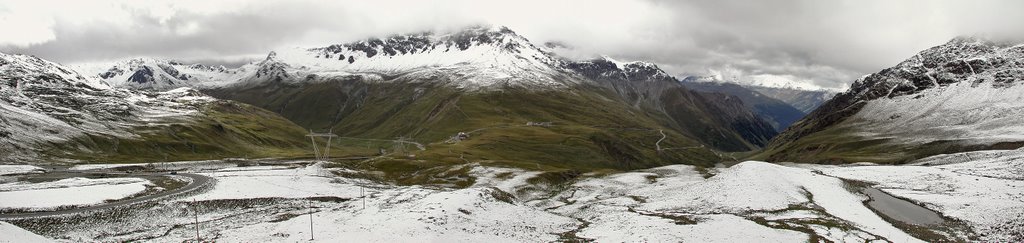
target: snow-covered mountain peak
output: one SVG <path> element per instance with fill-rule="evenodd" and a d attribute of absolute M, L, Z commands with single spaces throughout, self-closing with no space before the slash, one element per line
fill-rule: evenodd
<path fill-rule="evenodd" d="M 845 91 L 847 89 L 829 88 L 817 85 L 804 80 L 799 80 L 792 76 L 785 75 L 765 74 L 750 75 L 738 70 L 727 67 L 723 69 L 708 69 L 704 75 L 689 75 L 683 74 L 681 80 L 686 82 L 705 83 L 729 83 L 747 87 L 752 87 L 772 89 L 790 90 L 800 92 L 817 92 L 834 94 Z"/>
<path fill-rule="evenodd" d="M 382 75 L 415 79 L 428 79 L 438 76 L 441 70 L 455 86 L 476 88 L 498 85 L 541 86 L 560 86 L 567 80 L 560 77 L 564 72 L 558 68 L 562 62 L 552 54 L 542 50 L 508 28 L 474 26 L 457 31 L 444 33 L 424 32 L 369 39 L 348 43 L 316 48 L 294 48 L 274 52 L 259 66 L 264 66 L 271 60 L 290 65 L 286 70 L 288 75 L 302 77 L 312 74 L 319 76 Z"/>
<path fill-rule="evenodd" d="M 47 82 L 44 84 L 38 83 L 42 85 L 75 86 L 81 84 L 96 89 L 109 89 L 110 86 L 102 82 L 84 77 L 73 70 L 52 62 L 48 61 L 32 56 L 16 54 L 10 54 L 0 53 L 0 76 L 3 82 L 0 89 L 4 89 L 9 88 L 18 89 L 24 84 L 21 82 Z"/>
<path fill-rule="evenodd" d="M 200 64 L 188 64 L 172 60 L 143 57 L 115 62 L 102 69 L 93 69 L 93 77 L 116 87 L 123 87 L 144 90 L 166 90 L 188 86 L 202 86 L 207 82 L 224 80 L 232 78 L 237 71 L 221 66 L 212 66 Z"/>
<path fill-rule="evenodd" d="M 472 26 L 458 31 L 439 33 L 429 31 L 399 35 L 394 35 L 383 38 L 373 38 L 349 43 L 332 45 L 325 47 L 308 49 L 316 53 L 318 57 L 331 58 L 337 56 L 339 60 L 352 61 L 364 58 L 372 58 L 377 55 L 388 56 L 407 55 L 430 52 L 440 49 L 444 52 L 461 51 L 466 51 L 475 46 L 488 46 L 497 47 L 499 51 L 511 53 L 521 53 L 526 49 L 538 49 L 526 39 L 506 27 Z M 346 51 L 353 55 L 338 56 Z"/>
<path fill-rule="evenodd" d="M 927 49 L 893 67 L 858 79 L 853 85 L 849 92 L 868 100 L 884 97 L 893 97 L 920 93 L 925 90 L 945 87 L 955 84 L 966 83 L 971 87 L 987 86 L 998 87 L 1007 87 L 1019 85 L 1024 79 L 1024 46 L 1021 41 L 994 40 L 974 36 L 956 37 L 945 44 Z"/>
<path fill-rule="evenodd" d="M 565 64 L 566 67 L 588 77 L 598 77 L 604 79 L 609 79 L 633 81 L 676 81 L 676 79 L 662 70 L 656 65 L 652 63 L 640 61 L 626 62 L 619 61 L 607 56 L 603 56 L 600 58 L 586 61 L 570 62 Z"/>
<path fill-rule="evenodd" d="M 274 63 L 281 62 L 281 60 L 279 60 L 278 55 L 276 51 L 270 51 L 264 59 L 258 62 L 259 66 L 268 65 Z"/>
<path fill-rule="evenodd" d="M 652 75 L 660 75 L 669 76 L 655 64 L 650 62 L 641 61 L 637 61 L 625 62 L 614 59 L 608 56 L 602 56 L 601 59 L 610 62 L 614 63 L 618 68 L 627 72 L 648 72 Z"/>

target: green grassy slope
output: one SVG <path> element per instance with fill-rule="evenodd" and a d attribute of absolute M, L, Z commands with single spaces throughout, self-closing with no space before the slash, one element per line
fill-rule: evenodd
<path fill-rule="evenodd" d="M 195 115 L 192 119 L 183 119 L 136 125 L 131 131 L 139 137 L 131 138 L 121 138 L 103 135 L 90 135 L 50 146 L 46 153 L 53 157 L 74 159 L 86 162 L 111 163 L 132 163 L 166 161 L 216 159 L 232 157 L 280 157 L 307 156 L 309 143 L 303 135 L 307 132 L 302 128 L 277 114 L 253 106 L 231 101 L 217 101 L 203 106 L 199 115 Z"/>
<path fill-rule="evenodd" d="M 652 118 L 651 111 L 630 106 L 613 95 L 594 87 L 579 87 L 570 90 L 544 91 L 509 88 L 486 92 L 464 92 L 455 88 L 423 82 L 364 83 L 350 80 L 335 80 L 301 85 L 275 84 L 239 89 L 206 91 L 216 97 L 249 102 L 270 110 L 282 111 L 295 107 L 317 107 L 320 100 L 342 101 L 317 108 L 322 116 L 303 116 L 304 111 L 285 111 L 284 115 L 297 123 L 325 130 L 320 124 L 335 123 L 331 128 L 336 134 L 346 137 L 339 142 L 346 147 L 364 149 L 344 156 L 365 156 L 365 149 L 383 148 L 393 153 L 396 148 L 393 142 L 366 139 L 390 140 L 401 136 L 424 145 L 425 151 L 409 145 L 405 152 L 392 154 L 381 163 L 397 163 L 413 167 L 417 164 L 478 162 L 501 163 L 522 166 L 585 169 L 633 169 L 680 163 L 710 165 L 722 159 L 716 153 L 704 147 L 691 135 L 684 135 L 675 128 L 663 125 L 669 117 Z M 446 141 L 460 132 L 469 132 L 470 139 L 452 143 Z M 336 94 L 314 98 L 289 99 L 289 97 L 308 96 L 315 90 L 322 94 Z M 663 130 L 667 137 L 658 145 L 668 149 L 657 151 L 655 143 L 662 138 L 659 130 Z M 552 126 L 527 126 L 527 122 L 551 122 Z M 280 95 L 267 97 L 271 92 Z"/>

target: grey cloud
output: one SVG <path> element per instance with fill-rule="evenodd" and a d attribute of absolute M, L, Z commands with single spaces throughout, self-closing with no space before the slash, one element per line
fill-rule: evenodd
<path fill-rule="evenodd" d="M 574 48 L 561 53 L 574 58 L 587 58 L 608 55 L 619 59 L 652 61 L 671 73 L 683 75 L 703 75 L 710 69 L 734 69 L 745 75 L 786 75 L 825 87 L 842 88 L 857 77 L 895 64 L 921 50 L 944 42 L 958 35 L 992 32 L 997 33 L 1024 34 L 1024 15 L 1013 12 L 1024 8 L 1024 2 L 1009 0 L 955 1 L 951 0 L 861 1 L 780 0 L 776 1 L 701 0 L 687 1 L 648 0 L 561 2 L 525 0 L 511 4 L 507 2 L 451 0 L 435 2 L 405 1 L 349 2 L 287 1 L 253 2 L 232 7 L 231 11 L 204 13 L 182 10 L 167 18 L 156 17 L 144 11 L 131 12 L 130 24 L 111 25 L 57 21 L 54 30 L 57 40 L 25 47 L 0 46 L 0 51 L 31 54 L 63 62 L 73 62 L 141 56 L 154 56 L 234 65 L 263 55 L 270 50 L 286 46 L 313 46 L 350 41 L 371 36 L 431 29 L 447 29 L 477 23 L 488 23 L 508 26 L 537 43 L 558 41 Z"/>
<path fill-rule="evenodd" d="M 163 21 L 144 13 L 131 12 L 131 23 L 127 25 L 111 24 L 89 24 L 57 22 L 54 28 L 58 40 L 25 47 L 11 46 L 0 47 L 5 52 L 31 54 L 62 62 L 70 62 L 122 58 L 140 56 L 152 56 L 183 59 L 205 58 L 211 60 L 226 56 L 251 55 L 265 53 L 274 47 L 301 37 L 315 29 L 333 28 L 345 22 L 344 18 L 331 18 L 330 13 L 303 6 L 294 6 L 282 5 L 269 12 L 248 12 L 207 15 L 188 12 L 180 12 Z M 193 24 L 197 29 L 191 33 L 180 33 L 181 29 Z"/>

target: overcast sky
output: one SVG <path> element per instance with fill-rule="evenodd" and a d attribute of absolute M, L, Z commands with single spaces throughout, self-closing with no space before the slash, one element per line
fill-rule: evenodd
<path fill-rule="evenodd" d="M 560 53 L 577 59 L 605 55 L 624 60 L 652 61 L 676 76 L 716 74 L 733 80 L 782 79 L 841 89 L 858 77 L 891 66 L 923 49 L 943 43 L 958 35 L 991 34 L 1020 34 L 1024 29 L 1024 1 L 1010 0 L 952 1 L 918 0 L 905 1 L 885 0 L 662 1 L 652 0 L 617 1 L 595 0 L 565 1 L 533 0 L 501 1 L 462 0 L 449 1 L 393 0 L 357 1 L 218 1 L 214 0 L 122 1 L 98 1 L 0 0 L 0 52 L 29 54 L 68 64 L 148 56 L 232 64 L 264 56 L 269 50 L 298 46 L 313 47 L 396 33 L 451 29 L 473 24 L 505 25 L 536 43 L 558 41 L 573 47 Z"/>

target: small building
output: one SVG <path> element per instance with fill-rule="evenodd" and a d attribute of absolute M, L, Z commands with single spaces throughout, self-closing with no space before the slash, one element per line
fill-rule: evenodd
<path fill-rule="evenodd" d="M 552 122 L 534 122 L 530 121 L 532 122 L 527 122 L 526 126 L 533 126 L 550 127 L 552 124 Z"/>

